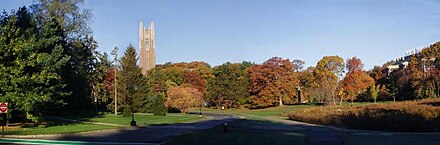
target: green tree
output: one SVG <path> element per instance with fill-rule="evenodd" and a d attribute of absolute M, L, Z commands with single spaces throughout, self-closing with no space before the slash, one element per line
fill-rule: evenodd
<path fill-rule="evenodd" d="M 146 78 L 142 75 L 141 70 L 137 64 L 137 56 L 135 48 L 131 45 L 129 45 L 126 50 L 123 57 L 121 59 L 121 69 L 117 76 L 118 82 L 118 104 L 125 110 L 130 110 L 130 112 L 143 112 L 147 111 L 148 102 L 149 102 L 147 95 L 149 94 Z"/>
<path fill-rule="evenodd" d="M 31 7 L 39 25 L 43 25 L 47 23 L 52 23 L 56 24 L 60 31 L 59 31 L 50 35 L 55 35 L 60 38 L 57 44 L 61 46 L 64 51 L 62 51 L 63 55 L 70 57 L 67 64 L 62 67 L 61 79 L 67 84 L 63 91 L 72 93 L 66 98 L 67 107 L 73 110 L 82 109 L 87 109 L 91 107 L 92 98 L 93 77 L 93 73 L 96 66 L 96 59 L 95 50 L 98 45 L 91 35 L 91 31 L 88 25 L 92 15 L 90 10 L 81 8 L 80 6 L 83 2 L 83 0 L 41 0 L 31 6 Z"/>
<path fill-rule="evenodd" d="M 370 97 L 370 98 L 374 100 L 374 103 L 376 103 L 376 101 L 380 91 L 381 91 L 381 87 L 378 85 L 372 85 L 372 86 L 368 88 L 368 94 Z"/>
<path fill-rule="evenodd" d="M 113 84 L 112 82 L 114 78 L 114 70 L 111 68 L 113 67 L 112 62 L 109 57 L 107 53 L 103 52 L 105 53 L 99 54 L 101 53 L 97 53 L 97 57 L 98 59 L 96 63 L 96 69 L 94 70 L 92 80 L 91 78 L 92 84 L 92 93 L 96 107 L 97 110 L 102 108 L 108 105 L 111 101 L 113 97 L 112 90 Z"/>
<path fill-rule="evenodd" d="M 237 107 L 244 104 L 248 101 L 249 94 L 248 89 L 249 79 L 247 74 L 245 70 L 248 67 L 242 67 L 244 64 L 236 63 L 233 64 L 228 62 L 213 68 L 213 73 L 214 77 L 213 79 L 209 79 L 208 84 L 208 100 L 212 105 L 219 106 L 224 105 L 227 107 Z"/>
<path fill-rule="evenodd" d="M 70 94 L 62 90 L 66 86 L 61 80 L 61 69 L 69 61 L 69 56 L 63 55 L 64 50 L 61 44 L 62 38 L 57 35 L 63 31 L 56 21 L 50 21 L 40 24 L 36 22 L 34 15 L 30 13 L 24 6 L 15 13 L 8 15 L 4 13 L 1 17 L 0 24 L 0 94 L 2 101 L 10 102 L 12 113 L 26 113 L 26 118 L 36 122 L 41 121 L 43 112 L 64 105 L 64 96 Z"/>

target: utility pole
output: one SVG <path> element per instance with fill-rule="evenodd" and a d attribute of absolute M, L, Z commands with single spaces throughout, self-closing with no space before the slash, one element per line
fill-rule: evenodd
<path fill-rule="evenodd" d="M 112 55 L 114 56 L 115 68 L 114 79 L 115 95 L 114 93 L 115 97 L 114 95 L 115 100 L 114 102 L 115 110 L 114 108 L 115 114 L 115 115 L 119 114 L 117 112 L 118 107 L 117 109 L 117 101 L 118 103 L 117 96 L 117 77 L 118 63 L 117 65 L 118 60 L 117 56 L 119 48 L 118 50 L 118 47 L 115 47 L 112 51 Z"/>
<path fill-rule="evenodd" d="M 115 77 L 114 75 L 115 79 L 114 78 L 115 82 L 114 80 L 115 85 L 114 83 L 115 89 L 115 105 L 114 103 L 115 109 L 115 115 L 117 115 L 117 79 L 116 75 L 117 71 L 117 66 L 115 69 Z"/>

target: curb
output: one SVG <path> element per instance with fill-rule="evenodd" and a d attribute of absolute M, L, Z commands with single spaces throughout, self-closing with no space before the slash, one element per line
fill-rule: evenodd
<path fill-rule="evenodd" d="M 93 142 L 75 141 L 68 141 L 50 140 L 42 140 L 24 139 L 14 139 L 0 138 L 0 143 L 17 144 L 46 144 L 69 145 L 88 145 L 86 144 L 95 145 L 107 144 L 122 145 L 160 145 L 156 143 L 134 143 L 116 142 Z"/>
<path fill-rule="evenodd" d="M 26 139 L 37 138 L 54 137 L 58 137 L 68 135 L 77 135 L 84 134 L 97 133 L 106 132 L 119 131 L 124 129 L 105 129 L 103 130 L 88 131 L 84 132 L 71 133 L 59 134 L 45 134 L 27 135 L 4 135 L 4 138 L 19 138 Z"/>

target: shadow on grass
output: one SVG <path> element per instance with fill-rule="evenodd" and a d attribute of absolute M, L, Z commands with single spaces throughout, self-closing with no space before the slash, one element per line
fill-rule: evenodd
<path fill-rule="evenodd" d="M 118 130 L 106 131 L 92 133 L 70 134 L 63 135 L 63 136 L 47 138 L 47 139 L 64 140 L 77 141 L 100 142 L 119 142 L 152 143 L 159 143 L 163 142 L 167 140 L 171 137 L 180 135 L 191 132 L 196 132 L 207 129 L 217 126 L 221 125 L 225 122 L 227 122 L 237 119 L 233 117 L 228 115 L 217 115 L 214 119 L 210 120 L 204 120 L 199 122 L 187 123 L 179 123 L 164 125 L 154 125 L 138 127 L 123 128 Z"/>
<path fill-rule="evenodd" d="M 78 111 L 70 112 L 60 115 L 58 115 L 59 117 L 71 119 L 82 121 L 93 121 L 90 119 L 97 118 L 104 118 L 105 116 L 106 115 L 111 113 L 105 112 L 101 112 L 85 110 L 80 110 Z"/>
<path fill-rule="evenodd" d="M 262 144 L 269 144 L 274 145 L 283 144 L 297 144 L 301 145 L 307 143 L 309 137 L 307 131 L 301 130 L 293 126 L 279 123 L 274 123 L 266 121 L 248 120 L 241 120 L 235 117 L 229 115 L 209 114 L 214 119 L 190 123 L 179 123 L 164 125 L 155 125 L 120 129 L 111 131 L 106 131 L 91 133 L 71 134 L 50 138 L 47 139 L 95 142 L 111 142 L 144 143 L 164 143 L 173 145 L 186 144 L 192 145 L 205 144 L 219 145 L 236 144 L 253 144 L 257 145 Z M 228 133 L 223 133 L 223 124 L 228 121 Z"/>

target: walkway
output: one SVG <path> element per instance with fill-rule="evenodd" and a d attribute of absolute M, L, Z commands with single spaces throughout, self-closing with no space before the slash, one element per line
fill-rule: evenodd
<path fill-rule="evenodd" d="M 187 133 L 208 129 L 222 124 L 225 122 L 233 121 L 239 118 L 230 115 L 220 114 L 215 114 L 205 113 L 204 115 L 211 116 L 211 119 L 197 122 L 189 123 L 176 124 L 172 125 L 160 126 L 153 126 L 137 127 L 114 130 L 95 132 L 88 133 L 68 134 L 60 136 L 56 136 L 42 137 L 38 139 L 59 140 L 75 141 L 96 142 L 110 142 L 133 143 L 163 143 L 171 137 L 176 136 Z"/>

